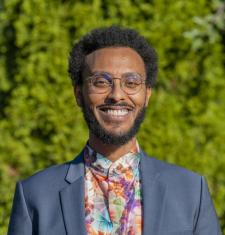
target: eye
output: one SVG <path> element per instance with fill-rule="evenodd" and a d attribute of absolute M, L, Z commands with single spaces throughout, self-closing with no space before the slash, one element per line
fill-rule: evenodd
<path fill-rule="evenodd" d="M 97 74 L 93 76 L 92 79 L 92 84 L 97 87 L 101 88 L 102 87 L 107 87 L 111 85 L 110 79 L 111 81 L 111 79 L 104 74 Z"/>
<path fill-rule="evenodd" d="M 124 78 L 124 85 L 129 88 L 134 88 L 140 85 L 142 81 L 140 77 L 141 76 L 139 76 L 136 74 L 127 74 Z"/>

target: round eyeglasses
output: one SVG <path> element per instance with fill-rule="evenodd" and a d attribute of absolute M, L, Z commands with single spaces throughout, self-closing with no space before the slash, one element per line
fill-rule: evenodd
<path fill-rule="evenodd" d="M 121 78 L 117 78 L 113 75 L 107 72 L 98 72 L 86 78 L 86 79 L 89 83 L 90 90 L 94 93 L 101 94 L 106 93 L 110 91 L 114 85 L 114 81 L 115 79 L 119 79 L 120 81 L 120 85 L 122 90 L 129 95 L 131 95 L 137 93 L 141 90 L 142 86 L 142 84 L 146 84 L 146 82 L 142 77 L 140 74 L 131 72 L 122 74 Z"/>

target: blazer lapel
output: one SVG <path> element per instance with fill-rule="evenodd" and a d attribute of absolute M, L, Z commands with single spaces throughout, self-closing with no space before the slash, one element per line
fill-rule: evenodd
<path fill-rule="evenodd" d="M 75 160 L 71 162 L 68 171 L 67 175 L 65 180 L 70 184 L 60 191 L 60 197 L 63 215 L 65 225 L 67 233 L 67 235 L 86 235 L 85 223 L 85 219 L 84 196 L 84 171 L 83 156 L 82 152 Z"/>
<path fill-rule="evenodd" d="M 141 175 L 142 185 L 143 207 L 143 235 L 153 234 L 158 235 L 160 230 L 160 224 L 162 220 L 163 213 L 164 207 L 164 202 L 166 190 L 166 184 L 160 180 L 160 169 L 157 168 L 156 160 L 147 156 L 144 152 L 141 152 Z M 67 233 L 67 235 L 86 235 L 85 220 L 84 193 L 84 174 L 83 153 L 81 153 L 75 160 L 71 162 L 68 170 L 67 175 L 65 180 L 70 184 L 60 191 L 60 198 L 61 202 L 64 221 Z"/>
<path fill-rule="evenodd" d="M 160 232 L 160 224 L 162 220 L 163 212 L 164 208 L 164 204 L 166 189 L 166 184 L 160 180 L 159 175 L 160 177 L 160 169 L 157 168 L 156 160 L 147 156 L 144 152 L 141 152 L 141 176 L 142 184 L 143 206 L 143 235 L 153 234 L 158 235 Z"/>

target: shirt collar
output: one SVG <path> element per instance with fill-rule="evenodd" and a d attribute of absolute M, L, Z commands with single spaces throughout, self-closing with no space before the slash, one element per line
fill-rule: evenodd
<path fill-rule="evenodd" d="M 85 165 L 92 168 L 95 172 L 100 174 L 103 176 L 108 176 L 110 173 L 115 175 L 119 175 L 124 173 L 128 170 L 136 171 L 134 170 L 138 169 L 138 167 L 140 160 L 140 153 L 139 155 L 140 150 L 138 142 L 136 140 L 136 145 L 127 153 L 114 162 L 110 161 L 108 158 L 97 152 L 93 149 L 87 143 L 84 150 L 84 157 Z"/>

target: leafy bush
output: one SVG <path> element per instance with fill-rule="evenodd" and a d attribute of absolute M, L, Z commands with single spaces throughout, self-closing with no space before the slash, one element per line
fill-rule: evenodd
<path fill-rule="evenodd" d="M 96 0 L 75 1 L 69 0 L 60 1 L 48 0 L 6 0 L 0 3 L 0 131 L 1 135 L 0 148 L 0 229 L 1 235 L 6 234 L 15 184 L 18 179 L 24 178 L 45 167 L 72 159 L 81 149 L 87 139 L 87 129 L 79 109 L 75 104 L 72 87 L 67 74 L 67 59 L 73 43 L 90 30 L 96 27 L 118 24 L 135 28 L 151 42 L 158 52 L 160 60 L 160 69 L 158 83 L 153 93 L 145 121 L 138 136 L 140 144 L 149 154 L 195 171 L 206 176 L 222 227 L 225 233 L 225 175 L 224 171 L 225 161 L 225 122 L 224 104 L 225 98 L 224 67 L 224 4 L 222 0 L 176 1 L 159 0 L 155 1 L 139 0 L 126 0 L 122 1 Z"/>

